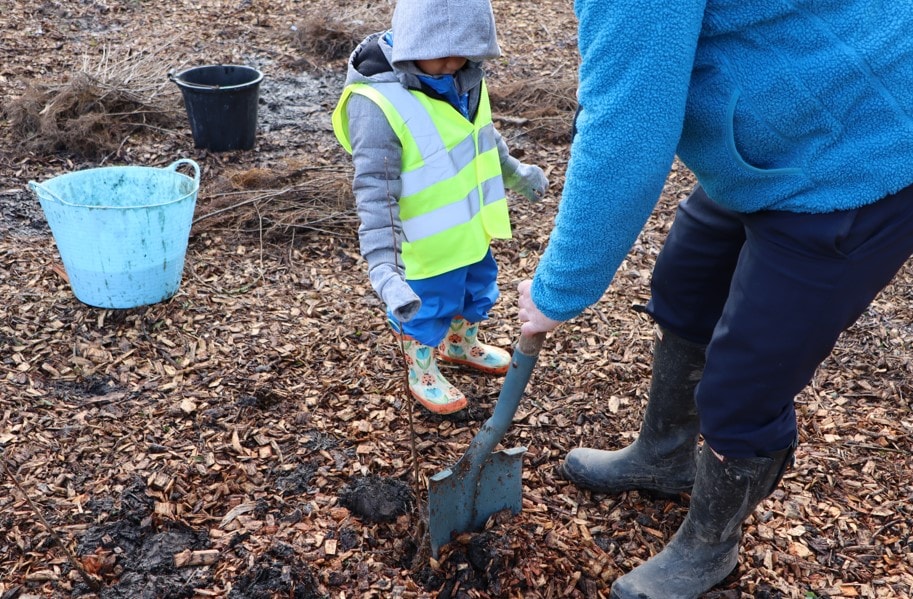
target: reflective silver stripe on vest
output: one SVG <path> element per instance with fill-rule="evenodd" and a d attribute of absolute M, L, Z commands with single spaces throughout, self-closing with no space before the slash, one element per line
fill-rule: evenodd
<path fill-rule="evenodd" d="M 455 176 L 475 159 L 475 141 L 471 134 L 459 143 L 449 152 L 441 151 L 430 157 L 422 156 L 425 163 L 422 167 L 401 174 L 403 196 L 410 196 L 415 195 L 435 184 Z"/>
<path fill-rule="evenodd" d="M 506 198 L 506 193 L 504 188 L 502 176 L 499 174 L 482 182 L 482 187 L 485 200 L 483 204 L 488 205 L 504 199 Z"/>
<path fill-rule="evenodd" d="M 389 82 L 371 85 L 376 89 L 390 102 L 404 121 L 418 148 L 421 155 L 425 160 L 446 149 L 435 124 L 431 116 L 418 99 L 405 89 L 398 83 Z"/>
<path fill-rule="evenodd" d="M 398 83 L 390 83 L 374 85 L 390 102 L 403 119 L 410 134 L 415 142 L 424 163 L 423 167 L 401 174 L 402 196 L 412 196 L 437 183 L 455 176 L 475 159 L 476 155 L 475 141 L 471 133 L 448 152 L 433 119 L 418 100 Z M 481 153 L 496 146 L 495 141 L 493 124 L 489 124 L 480 129 L 479 141 Z"/>
<path fill-rule="evenodd" d="M 489 123 L 481 128 L 479 131 L 479 152 L 480 154 L 497 147 L 495 135 L 495 131 L 493 123 Z"/>
<path fill-rule="evenodd" d="M 408 242 L 412 243 L 468 222 L 479 213 L 482 207 L 480 201 L 478 188 L 473 188 L 464 200 L 455 202 L 418 216 L 405 220 L 402 224 L 405 237 Z M 500 174 L 483 182 L 481 188 L 486 205 L 505 199 L 505 194 Z"/>

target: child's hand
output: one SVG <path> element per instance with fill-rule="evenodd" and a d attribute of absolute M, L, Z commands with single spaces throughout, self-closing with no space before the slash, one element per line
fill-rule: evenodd
<path fill-rule="evenodd" d="M 539 167 L 535 165 L 529 165 L 521 163 L 516 170 L 512 173 L 504 175 L 504 182 L 506 187 L 524 196 L 531 201 L 536 202 L 542 199 L 548 186 L 548 180 L 543 170 Z"/>

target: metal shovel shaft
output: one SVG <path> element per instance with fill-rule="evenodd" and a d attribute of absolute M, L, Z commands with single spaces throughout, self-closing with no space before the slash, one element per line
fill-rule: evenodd
<path fill-rule="evenodd" d="M 429 480 L 429 525 L 432 553 L 437 558 L 439 549 L 449 541 L 453 534 L 479 529 L 492 514 L 503 509 L 511 509 L 514 513 L 519 512 L 522 504 L 522 458 L 525 448 L 514 448 L 492 453 L 493 448 L 500 442 L 513 419 L 544 340 L 544 333 L 532 336 L 521 336 L 514 351 L 509 369 L 493 413 L 473 439 L 464 455 L 453 468 L 442 471 Z"/>
<path fill-rule="evenodd" d="M 512 421 L 529 380 L 544 339 L 544 333 L 530 337 L 521 336 L 513 353 L 510 367 L 506 376 L 492 415 L 487 420 L 476 435 L 462 458 L 454 469 L 458 472 L 461 464 L 469 476 L 480 470 L 484 461 L 503 437 Z"/>

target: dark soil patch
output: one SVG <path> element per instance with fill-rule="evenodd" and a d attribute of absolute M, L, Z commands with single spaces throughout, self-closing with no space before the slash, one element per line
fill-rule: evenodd
<path fill-rule="evenodd" d="M 317 469 L 317 465 L 310 463 L 298 465 L 293 471 L 277 477 L 275 484 L 277 490 L 284 496 L 302 495 L 308 491 L 312 480 Z"/>
<path fill-rule="evenodd" d="M 99 516 L 108 519 L 102 524 L 89 527 L 81 538 L 76 553 L 86 571 L 102 580 L 104 585 L 98 596 L 102 599 L 155 598 L 166 597 L 179 599 L 193 597 L 197 588 L 205 588 L 211 583 L 212 575 L 209 567 L 175 567 L 175 555 L 185 551 L 201 550 L 210 546 L 208 532 L 195 530 L 177 521 L 161 520 L 154 517 L 154 501 L 146 495 L 143 481 L 135 481 L 116 502 L 106 501 L 95 502 L 89 506 L 99 511 Z M 80 582 L 74 586 L 74 597 L 88 594 L 92 591 Z"/>
<path fill-rule="evenodd" d="M 50 236 L 50 231 L 39 203 L 32 193 L 24 188 L 20 189 L 10 189 L 6 190 L 0 189 L 0 235 L 9 233 L 18 237 L 30 237 Z"/>
<path fill-rule="evenodd" d="M 357 478 L 344 488 L 340 495 L 340 503 L 367 522 L 391 522 L 401 515 L 406 514 L 414 503 L 414 496 L 408 484 L 400 480 L 372 475 L 364 477 Z"/>
<path fill-rule="evenodd" d="M 80 380 L 72 382 L 66 381 L 55 382 L 53 386 L 57 394 L 63 398 L 72 398 L 76 397 L 85 398 L 94 398 L 107 395 L 118 390 L 117 384 L 112 378 L 107 376 L 90 375 Z"/>
<path fill-rule="evenodd" d="M 465 593 L 470 590 L 482 591 L 493 596 L 500 596 L 509 589 L 502 588 L 501 574 L 515 565 L 516 555 L 505 539 L 489 530 L 478 534 L 465 535 L 451 544 L 445 569 L 434 569 L 428 566 L 424 567 L 416 573 L 416 579 L 422 583 L 426 590 L 436 592 L 438 599 L 472 596 Z"/>
<path fill-rule="evenodd" d="M 280 544 L 272 547 L 256 561 L 253 567 L 239 578 L 228 595 L 228 599 L 271 599 L 275 597 L 286 597 L 296 599 L 321 599 L 327 597 L 320 592 L 317 580 L 310 568 L 298 557 L 290 546 Z"/>

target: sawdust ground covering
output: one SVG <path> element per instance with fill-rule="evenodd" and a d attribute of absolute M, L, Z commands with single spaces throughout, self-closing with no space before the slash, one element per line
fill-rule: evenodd
<path fill-rule="evenodd" d="M 671 171 L 661 203 L 600 304 L 549 338 L 503 447 L 526 446 L 521 514 L 494 516 L 484 532 L 462 535 L 435 560 L 429 559 L 423 512 L 428 477 L 455 463 L 493 407 L 500 381 L 448 368 L 448 375 L 473 399 L 470 409 L 451 417 L 431 417 L 404 399 L 402 368 L 358 255 L 347 158 L 332 138 L 328 117 L 342 80 L 344 31 L 328 15 L 370 15 L 385 22 L 388 2 L 143 1 L 73 2 L 46 0 L 8 4 L 0 13 L 0 81 L 6 98 L 22 97 L 34 85 L 57 85 L 108 49 L 141 54 L 166 46 L 160 76 L 179 64 L 249 63 L 265 71 L 257 145 L 252 151 L 217 154 L 195 149 L 186 124 L 119 132 L 114 148 L 98 159 L 69 151 L 39 152 L 3 124 L 0 158 L 0 442 L 0 597 L 607 597 L 611 581 L 660 550 L 686 514 L 687 497 L 671 500 L 629 493 L 609 497 L 583 492 L 561 480 L 556 470 L 564 454 L 578 444 L 617 449 L 635 437 L 650 375 L 651 323 L 631 307 L 646 302 L 651 266 L 668 228 L 675 203 L 686 195 L 693 178 L 681 165 Z M 911 270 L 907 266 L 841 341 L 797 402 L 802 430 L 796 466 L 748 521 L 738 570 L 707 598 L 906 597 L 913 586 L 911 416 Z M 39 205 L 25 190 L 25 182 L 102 164 L 166 165 L 182 156 L 195 159 L 204 170 L 181 290 L 166 303 L 126 310 L 91 309 L 74 299 Z M 525 103 L 499 101 L 499 126 L 519 156 L 546 167 L 554 186 L 546 202 L 535 206 L 511 197 L 516 237 L 496 245 L 504 294 L 484 332 L 489 341 L 508 346 L 517 334 L 515 283 L 533 272 L 554 215 L 569 148 L 553 119 L 571 122 L 576 31 L 568 2 L 495 0 L 504 57 L 490 65 L 492 95 L 526 89 Z M 327 39 L 302 40 L 302 30 Z"/>

